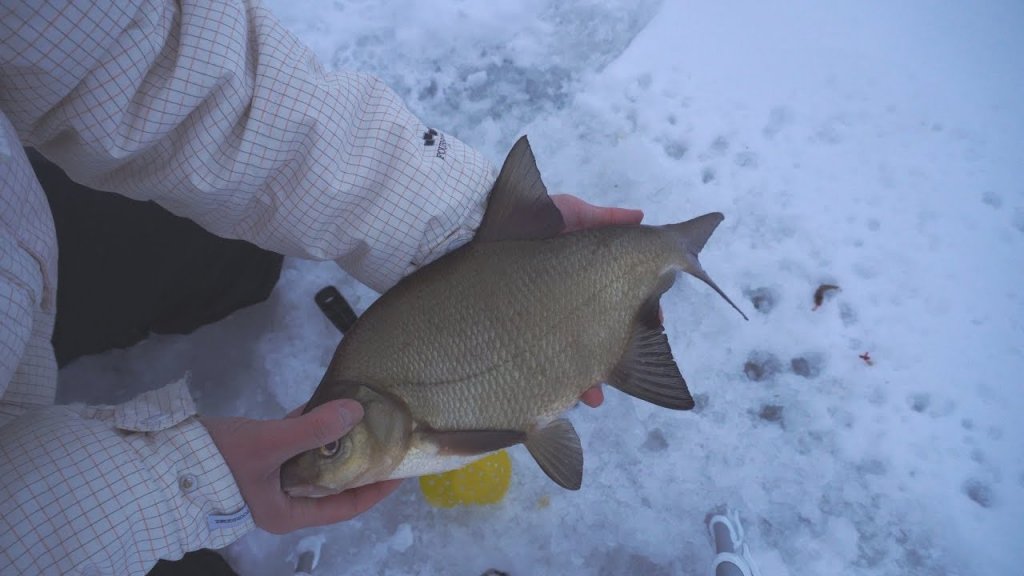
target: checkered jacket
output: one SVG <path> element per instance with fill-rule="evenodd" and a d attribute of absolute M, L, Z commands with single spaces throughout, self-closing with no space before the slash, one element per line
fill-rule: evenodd
<path fill-rule="evenodd" d="M 200 421 L 184 380 L 116 406 L 53 405 L 58 374 L 50 341 L 55 317 L 58 251 L 49 207 L 21 147 L 33 145 L 82 184 L 157 203 L 221 236 L 244 239 L 270 250 L 303 258 L 332 259 L 369 286 L 382 291 L 409 272 L 469 239 L 480 220 L 495 169 L 479 154 L 443 132 L 424 140 L 425 127 L 380 80 L 362 74 L 328 71 L 260 5 L 241 1 L 85 0 L 0 1 L 0 573 L 144 574 L 159 558 L 175 559 L 191 549 L 229 545 L 253 526 L 230 471 Z"/>

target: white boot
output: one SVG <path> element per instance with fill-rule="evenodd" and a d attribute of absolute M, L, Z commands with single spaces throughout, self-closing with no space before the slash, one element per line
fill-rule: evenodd
<path fill-rule="evenodd" d="M 744 533 L 737 511 L 726 509 L 725 513 L 709 515 L 707 523 L 711 539 L 716 555 L 709 572 L 709 576 L 760 576 L 760 572 L 754 563 L 744 538 Z"/>

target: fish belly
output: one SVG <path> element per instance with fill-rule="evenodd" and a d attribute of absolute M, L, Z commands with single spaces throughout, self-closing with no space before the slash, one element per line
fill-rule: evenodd
<path fill-rule="evenodd" d="M 388 479 L 409 478 L 446 472 L 464 467 L 486 456 L 492 452 L 470 455 L 440 455 L 433 447 L 413 446 L 407 452 L 400 464 L 389 474 Z"/>

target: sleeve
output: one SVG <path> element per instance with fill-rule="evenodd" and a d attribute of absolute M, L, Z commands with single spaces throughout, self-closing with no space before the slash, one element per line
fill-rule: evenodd
<path fill-rule="evenodd" d="M 0 112 L 0 573 L 37 574 L 72 573 L 143 574 L 160 558 L 178 558 L 187 550 L 228 545 L 253 525 L 230 470 L 207 431 L 195 418 L 195 408 L 183 381 L 116 407 L 53 406 L 57 371 L 50 342 L 55 312 L 57 247 L 47 202 L 5 116 Z"/>
<path fill-rule="evenodd" d="M 7 7 L 0 24 L 0 103 L 24 142 L 35 146 L 82 184 L 156 202 L 222 236 L 247 240 L 270 250 L 299 257 L 336 260 L 349 272 L 376 290 L 384 290 L 406 274 L 471 238 L 480 221 L 495 171 L 485 158 L 450 135 L 434 132 L 409 112 L 397 95 L 372 76 L 347 72 L 329 73 L 267 10 L 255 2 L 139 0 L 93 2 L 48 0 Z"/>
<path fill-rule="evenodd" d="M 50 210 L 43 192 L 8 120 L 0 110 L 0 425 L 35 407 L 52 404 L 56 390 L 56 363 L 51 342 L 56 310 L 57 245 Z"/>
<path fill-rule="evenodd" d="M 0 564 L 19 574 L 83 573 L 102 574 L 146 574 L 159 558 L 176 559 L 192 549 L 226 546 L 254 526 L 227 465 L 198 419 L 184 379 L 115 407 L 52 406 L 18 417 L 0 429 Z"/>

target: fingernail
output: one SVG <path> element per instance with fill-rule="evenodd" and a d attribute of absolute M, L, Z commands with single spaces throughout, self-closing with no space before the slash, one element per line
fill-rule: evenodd
<path fill-rule="evenodd" d="M 339 412 L 342 423 L 344 427 L 349 428 L 355 425 L 363 417 L 363 408 L 359 403 L 353 400 L 345 399 L 339 401 Z"/>

